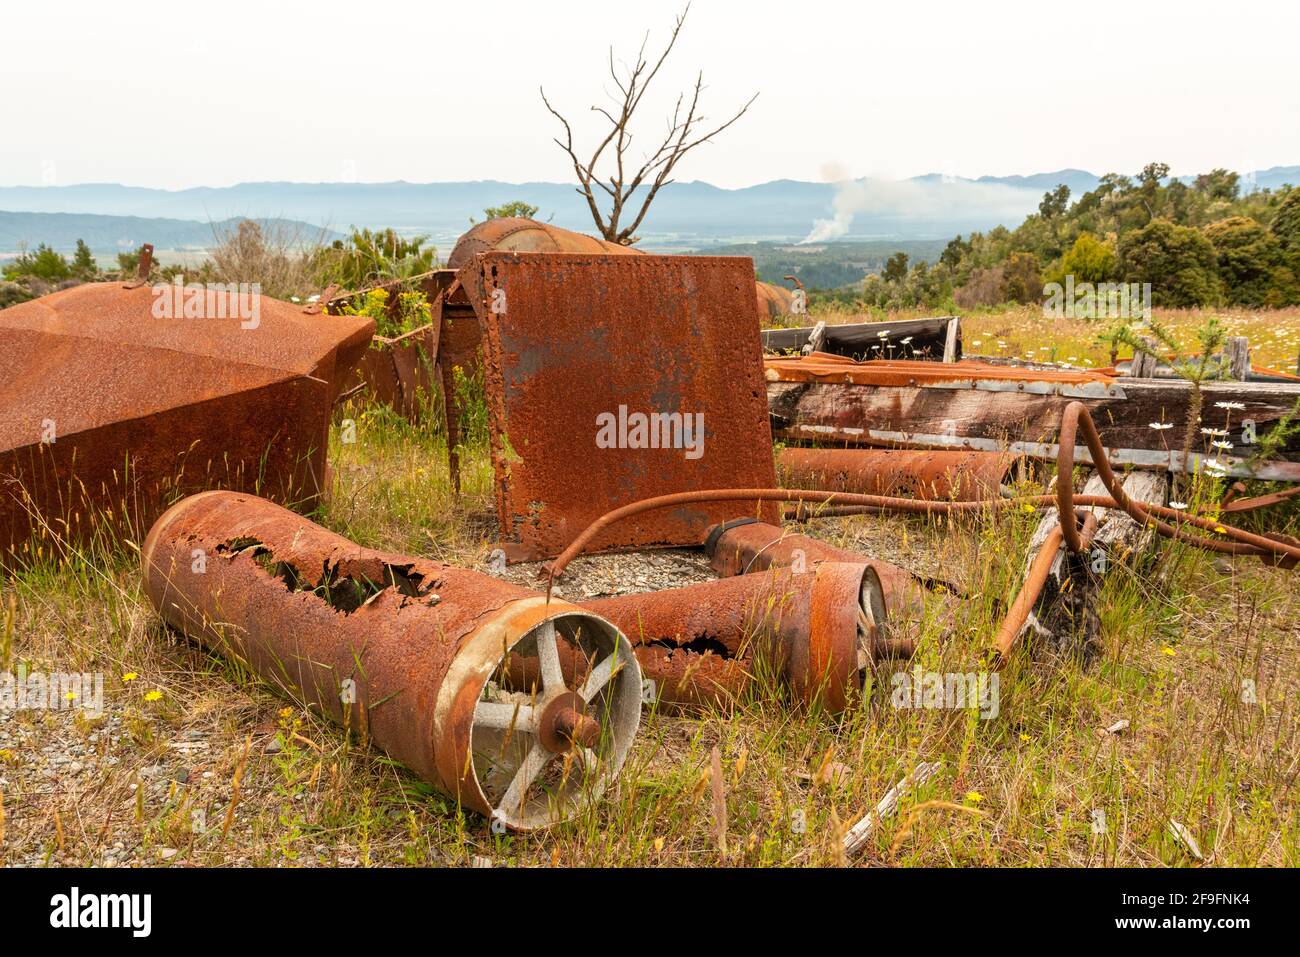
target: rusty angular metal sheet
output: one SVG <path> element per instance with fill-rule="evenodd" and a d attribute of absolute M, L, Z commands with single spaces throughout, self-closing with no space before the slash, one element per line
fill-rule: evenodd
<path fill-rule="evenodd" d="M 581 605 L 611 621 L 630 638 L 646 678 L 655 680 L 657 700 L 674 704 L 726 703 L 757 673 L 775 674 L 805 705 L 817 702 L 836 712 L 846 707 L 850 689 L 859 683 L 859 672 L 891 654 L 882 587 L 876 572 L 867 565 L 823 562 L 802 573 L 776 566 L 762 572 L 661 591 L 585 601 Z"/>
<path fill-rule="evenodd" d="M 480 255 L 458 274 L 484 329 L 485 386 L 491 423 L 498 517 L 508 559 L 523 560 L 554 556 L 611 506 L 665 493 L 707 488 L 771 486 L 775 477 L 754 301 L 752 265 L 749 259 L 687 256 L 598 256 L 493 252 Z M 648 513 L 600 535 L 592 548 L 606 550 L 700 544 L 707 526 L 735 514 L 735 505 L 704 503 Z M 780 511 L 770 504 L 755 505 L 755 514 L 776 518 Z"/>
<path fill-rule="evenodd" d="M 244 663 L 282 693 L 321 712 L 375 744 L 462 804 L 521 831 L 554 823 L 599 794 L 618 773 L 639 723 L 642 678 L 630 645 L 616 629 L 593 613 L 485 575 L 432 561 L 366 549 L 264 499 L 228 492 L 206 492 L 178 502 L 154 524 L 141 552 L 144 589 L 164 621 L 211 650 Z M 533 661 L 540 679 L 521 693 L 501 690 L 504 660 L 511 654 Z M 566 685 L 558 667 L 561 649 L 590 663 L 581 685 Z"/>
<path fill-rule="evenodd" d="M 998 497 L 1003 481 L 1017 461 L 1017 455 L 1001 452 L 786 448 L 778 455 L 778 466 L 784 487 L 851 492 L 932 500 L 974 501 Z"/>
<path fill-rule="evenodd" d="M 447 268 L 457 270 L 469 264 L 475 255 L 495 250 L 523 252 L 572 253 L 615 255 L 644 255 L 640 250 L 523 217 L 504 217 L 484 221 L 476 225 L 460 237 L 447 260 Z"/>
<path fill-rule="evenodd" d="M 278 500 L 312 507 L 325 488 L 328 433 L 332 405 L 374 332 L 369 318 L 303 314 L 301 307 L 260 296 L 256 318 L 239 319 L 237 292 L 210 293 L 206 308 L 231 318 L 160 318 L 154 314 L 159 297 L 176 288 L 97 283 L 77 286 L 0 312 L 0 506 L 0 558 L 22 546 L 39 526 L 35 513 L 61 533 L 83 538 L 97 519 L 141 533 L 178 493 L 216 487 L 256 490 Z"/>
<path fill-rule="evenodd" d="M 893 638 L 902 639 L 910 624 L 916 622 L 923 604 L 923 586 L 916 576 L 902 568 L 864 555 L 836 547 L 806 535 L 791 533 L 776 525 L 743 519 L 717 525 L 710 529 L 704 544 L 714 572 L 722 577 L 745 575 L 775 567 L 812 567 L 824 562 L 868 565 L 875 571 L 882 586 L 885 606 Z"/>
<path fill-rule="evenodd" d="M 361 358 L 356 370 L 354 385 L 362 385 L 374 400 L 389 405 L 412 422 L 418 422 L 430 397 L 439 384 L 433 368 L 438 348 L 439 328 L 431 323 L 392 339 L 377 336 Z"/>

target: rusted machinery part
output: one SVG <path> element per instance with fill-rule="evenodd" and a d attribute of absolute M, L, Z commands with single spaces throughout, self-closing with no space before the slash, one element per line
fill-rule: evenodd
<path fill-rule="evenodd" d="M 423 559 L 368 550 L 264 499 L 228 492 L 206 492 L 180 501 L 156 521 L 141 551 L 145 591 L 166 622 L 212 650 L 241 661 L 282 692 L 356 731 L 465 806 L 521 831 L 552 824 L 601 793 L 621 768 L 639 723 L 641 678 L 630 644 L 616 628 L 589 611 L 479 573 Z M 534 661 L 538 680 L 520 692 L 503 688 L 503 662 L 510 653 Z M 593 662 L 580 685 L 567 685 L 559 667 L 560 648 Z"/>
<path fill-rule="evenodd" d="M 821 502 L 827 504 L 864 506 L 921 514 L 948 514 L 993 509 L 1022 508 L 1026 505 L 1044 507 L 1061 504 L 1059 496 L 1043 495 L 964 502 L 938 502 L 851 493 L 795 489 L 753 489 L 701 490 L 654 497 L 626 505 L 606 513 L 581 532 L 556 560 L 543 566 L 542 572 L 548 577 L 548 598 L 554 581 L 594 536 L 607 526 L 644 511 L 698 502 L 739 501 Z M 1137 521 L 1150 525 L 1162 534 L 1214 551 L 1233 554 L 1252 554 L 1289 568 L 1300 558 L 1300 544 L 1255 535 L 1222 523 L 1162 506 L 1144 505 L 1136 509 L 1128 498 L 1122 503 L 1109 496 L 1072 496 L 1073 505 L 1123 509 Z M 1207 539 L 1189 535 L 1150 517 L 1156 516 L 1224 535 L 1231 541 Z"/>
<path fill-rule="evenodd" d="M 774 319 L 790 314 L 794 301 L 794 295 L 790 290 L 774 284 L 756 281 L 756 291 L 759 319 Z"/>
<path fill-rule="evenodd" d="M 375 330 L 369 317 L 305 316 L 298 306 L 245 291 L 169 285 L 125 287 L 115 282 L 82 284 L 0 311 L 0 565 L 36 546 L 35 537 L 59 529 L 58 537 L 85 542 L 106 524 L 135 542 L 177 495 L 214 487 L 259 490 L 278 500 L 312 507 L 329 486 L 326 458 L 333 400 L 344 388 Z"/>
<path fill-rule="evenodd" d="M 447 269 L 459 269 L 469 263 L 475 254 L 496 250 L 524 252 L 585 253 L 624 255 L 644 255 L 640 250 L 523 217 L 505 217 L 487 220 L 474 226 L 459 238 L 447 260 Z"/>
<path fill-rule="evenodd" d="M 929 500 L 977 500 L 996 497 L 1018 457 L 1008 452 L 969 451 L 917 451 L 909 450 L 792 448 L 783 449 L 776 462 L 784 486 L 906 497 Z"/>
<path fill-rule="evenodd" d="M 1240 498 L 1236 496 L 1246 491 L 1244 484 L 1239 482 L 1234 484 L 1233 488 L 1223 501 L 1221 510 L 1223 514 L 1248 512 L 1280 504 L 1300 494 L 1300 484 L 1277 492 L 1250 498 Z"/>
<path fill-rule="evenodd" d="M 746 519 L 715 526 L 709 530 L 704 545 L 714 572 L 721 577 L 745 575 L 775 567 L 789 567 L 793 565 L 810 568 L 822 562 L 859 563 L 869 566 L 875 573 L 882 586 L 884 605 L 897 637 L 903 623 L 918 618 L 923 604 L 923 589 L 917 578 L 904 569 L 864 555 L 839 548 L 809 536 L 789 532 L 778 526 Z"/>
<path fill-rule="evenodd" d="M 747 663 L 746 672 L 774 674 L 805 704 L 821 703 L 834 712 L 845 708 L 851 688 L 858 685 L 861 671 L 894 654 L 887 642 L 888 624 L 881 581 L 870 565 L 823 561 L 804 573 L 777 566 L 762 572 L 654 592 L 584 601 L 583 606 L 607 619 L 627 635 L 639 657 L 645 674 L 653 679 L 657 663 L 641 657 L 643 648 L 667 651 L 663 675 L 656 680 L 657 692 L 669 701 L 678 702 L 699 660 L 710 657 Z M 694 701 L 701 697 L 693 687 L 684 699 Z"/>
<path fill-rule="evenodd" d="M 1300 546 L 1252 533 L 1197 516 L 1183 515 L 1177 511 L 1137 502 L 1129 498 L 1112 470 L 1103 444 L 1087 409 L 1081 402 L 1073 401 L 1063 411 L 1058 441 L 1059 445 L 1057 472 L 1058 478 L 1056 498 L 1065 545 L 1076 553 L 1086 547 L 1078 526 L 1075 510 L 1075 494 L 1072 482 L 1076 433 L 1081 429 L 1098 475 L 1118 507 L 1140 524 L 1152 526 L 1163 535 L 1209 550 L 1242 554 L 1257 554 L 1266 559 L 1274 559 L 1285 567 L 1293 567 L 1300 558 Z M 1234 541 L 1230 543 L 1193 535 L 1157 519 L 1153 515 L 1172 517 L 1201 528 L 1224 534 Z M 1067 521 L 1066 516 L 1075 516 L 1076 521 Z"/>
<path fill-rule="evenodd" d="M 666 710 L 686 710 L 736 701 L 753 680 L 750 656 L 736 658 L 655 644 L 634 642 L 633 652 L 640 666 L 643 683 L 643 703 L 655 705 Z M 536 659 L 511 654 L 504 673 L 504 687 L 513 690 L 530 688 L 536 682 L 539 674 Z M 590 670 L 591 662 L 565 645 L 560 645 L 560 667 L 567 683 L 580 687 Z"/>
<path fill-rule="evenodd" d="M 1008 661 L 1015 642 L 1021 633 L 1030 614 L 1036 606 L 1049 577 L 1063 540 L 1062 525 L 1053 527 L 1031 563 L 1026 579 L 1007 612 L 995 637 L 994 644 L 1000 667 Z M 1079 533 L 1082 541 L 1091 542 L 1098 526 L 1095 512 L 1086 512 Z"/>

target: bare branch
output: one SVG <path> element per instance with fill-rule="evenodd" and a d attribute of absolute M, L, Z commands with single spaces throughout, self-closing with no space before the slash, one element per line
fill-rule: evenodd
<path fill-rule="evenodd" d="M 554 139 L 569 158 L 578 179 L 577 191 L 586 198 L 597 229 L 605 239 L 627 245 L 636 242 L 635 231 L 639 228 L 660 188 L 671 183 L 673 169 L 688 152 L 718 135 L 745 114 L 757 97 L 757 93 L 725 122 L 702 134 L 696 133 L 706 122 L 699 110 L 703 88 L 703 73 L 699 72 L 691 95 L 679 94 L 662 140 L 634 167 L 628 163 L 628 155 L 634 141 L 631 125 L 643 98 L 677 42 L 690 8 L 689 2 L 676 19 L 666 45 L 652 63 L 645 57 L 650 35 L 646 32 L 633 64 L 617 62 L 612 46 L 608 55 L 608 68 L 621 96 L 606 91 L 613 106 L 592 105 L 591 110 L 609 124 L 609 128 L 595 146 L 586 164 L 576 157 L 571 124 L 541 94 L 546 107 L 564 127 L 564 139 Z M 646 192 L 630 225 L 622 225 L 623 215 L 640 188 Z M 596 200 L 596 188 L 609 196 L 610 210 L 604 215 Z M 611 162 L 614 168 L 601 176 L 597 167 L 607 168 Z"/>

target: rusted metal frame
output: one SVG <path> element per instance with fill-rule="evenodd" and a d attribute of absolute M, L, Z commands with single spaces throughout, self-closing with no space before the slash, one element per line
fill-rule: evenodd
<path fill-rule="evenodd" d="M 1230 493 L 1225 499 L 1222 508 L 1222 512 L 1227 514 L 1251 511 L 1269 507 L 1280 504 L 1300 494 L 1300 484 L 1291 488 L 1251 498 L 1240 498 Z M 1244 491 L 1243 485 L 1240 491 Z"/>
<path fill-rule="evenodd" d="M 366 549 L 264 499 L 227 492 L 206 492 L 183 500 L 157 520 L 141 551 L 145 592 L 165 622 L 213 651 L 244 662 L 275 688 L 370 740 L 424 779 L 468 807 L 519 831 L 552 824 L 599 795 L 619 771 L 639 722 L 642 678 L 630 646 L 616 628 L 588 611 L 478 573 L 427 560 Z M 533 661 L 537 680 L 514 693 L 503 689 L 506 660 L 511 655 Z M 591 663 L 580 685 L 565 682 L 558 666 L 561 647 Z"/>

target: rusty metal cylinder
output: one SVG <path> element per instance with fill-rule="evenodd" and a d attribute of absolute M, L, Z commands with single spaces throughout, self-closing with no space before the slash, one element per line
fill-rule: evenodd
<path fill-rule="evenodd" d="M 212 650 L 243 663 L 284 694 L 339 721 L 463 804 L 513 829 L 526 830 L 555 823 L 599 794 L 619 772 L 639 723 L 642 677 L 630 645 L 617 628 L 591 612 L 479 573 L 423 559 L 366 549 L 262 498 L 227 492 L 206 492 L 181 500 L 156 521 L 141 550 L 145 591 L 165 622 Z M 504 687 L 505 662 L 510 655 L 533 661 L 538 679 L 529 687 L 511 692 Z M 566 685 L 558 662 L 564 653 L 589 663 L 581 686 Z"/>
<path fill-rule="evenodd" d="M 776 567 L 764 572 L 649 593 L 586 601 L 582 605 L 614 623 L 631 640 L 645 677 L 654 681 L 658 700 L 675 704 L 696 704 L 734 694 L 759 672 L 776 675 L 805 703 L 820 702 L 832 710 L 842 710 L 862 670 L 890 654 L 883 591 L 877 573 L 867 565 L 824 562 L 803 573 Z"/>
<path fill-rule="evenodd" d="M 1010 453 L 982 451 L 926 451 L 883 449 L 832 449 L 786 448 L 778 456 L 778 468 L 784 487 L 849 492 L 932 500 L 972 501 L 996 498 L 1017 457 Z"/>
<path fill-rule="evenodd" d="M 858 553 L 839 548 L 809 536 L 788 532 L 780 527 L 747 518 L 711 527 L 705 539 L 705 547 L 713 571 L 721 577 L 744 575 L 776 567 L 813 568 L 825 562 L 867 565 L 876 573 L 883 589 L 884 605 L 891 624 L 891 641 L 903 640 L 904 623 L 915 620 L 923 604 L 923 589 L 916 577 L 904 569 Z M 910 653 L 904 646 L 894 649 L 897 654 Z"/>
<path fill-rule="evenodd" d="M 487 220 L 474 226 L 459 238 L 447 260 L 448 269 L 458 269 L 469 263 L 475 254 L 495 250 L 525 252 L 580 253 L 624 255 L 643 255 L 640 250 L 523 217 L 502 217 Z"/>

